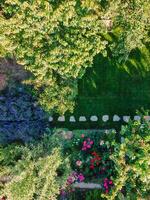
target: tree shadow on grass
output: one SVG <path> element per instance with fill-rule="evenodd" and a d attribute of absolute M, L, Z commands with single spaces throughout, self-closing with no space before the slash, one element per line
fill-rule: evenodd
<path fill-rule="evenodd" d="M 24 70 L 22 66 L 18 65 L 14 60 L 6 59 L 0 59 L 0 73 L 5 79 L 5 83 L 3 88 L 1 88 L 0 95 L 0 144 L 10 143 L 16 141 L 24 142 L 28 142 L 32 140 L 32 139 L 36 139 L 40 138 L 45 131 L 48 126 L 47 113 L 37 104 L 37 100 L 29 91 L 30 88 L 23 84 L 22 85 L 22 81 L 26 79 L 30 76 L 30 73 Z"/>

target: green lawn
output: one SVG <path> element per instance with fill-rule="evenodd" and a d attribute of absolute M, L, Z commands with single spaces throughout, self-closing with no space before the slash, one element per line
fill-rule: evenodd
<path fill-rule="evenodd" d="M 134 51 L 131 55 L 129 60 L 123 65 L 117 65 L 108 59 L 100 55 L 97 56 L 94 61 L 93 67 L 87 69 L 86 73 L 82 80 L 79 81 L 79 94 L 76 101 L 76 105 L 75 110 L 73 115 L 79 118 L 79 116 L 84 115 L 88 117 L 88 118 L 92 115 L 96 115 L 101 118 L 103 114 L 107 114 L 112 117 L 114 114 L 123 115 L 135 115 L 136 110 L 142 107 L 146 109 L 150 109 L 150 71 L 147 70 L 150 66 L 150 55 L 149 50 L 145 47 L 142 51 L 138 50 Z M 84 122 L 80 123 L 78 122 L 73 125 L 67 122 L 62 124 L 63 127 L 76 128 L 97 128 L 105 126 L 111 127 L 115 126 L 111 119 L 108 123 L 102 123 L 102 119 L 96 123 L 94 123 L 89 121 L 85 123 Z M 66 114 L 67 118 L 71 114 Z M 61 126 L 61 122 L 56 125 Z"/>

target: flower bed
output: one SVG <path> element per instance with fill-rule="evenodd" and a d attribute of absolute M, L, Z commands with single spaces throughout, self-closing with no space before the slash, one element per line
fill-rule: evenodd
<path fill-rule="evenodd" d="M 80 130 L 79 132 L 74 132 L 74 136 L 72 140 L 66 142 L 64 146 L 64 150 L 66 154 L 70 154 L 71 166 L 73 170 L 73 172 L 68 178 L 66 183 L 67 187 L 67 190 L 63 190 L 61 191 L 63 195 L 67 192 L 73 191 L 72 190 L 72 185 L 74 189 L 75 188 L 80 188 L 89 189 L 92 182 L 92 187 L 91 189 L 99 188 L 102 193 L 108 193 L 112 186 L 113 186 L 113 182 L 111 179 L 113 164 L 109 157 L 110 157 L 112 149 L 111 149 L 109 140 L 110 141 L 115 138 L 116 132 L 114 131 L 109 131 L 108 130 L 101 132 L 101 134 L 100 135 L 97 131 L 89 133 L 80 134 Z"/>
<path fill-rule="evenodd" d="M 64 148 L 65 153 L 70 156 L 71 167 L 73 171 L 68 178 L 66 184 L 66 188 L 61 190 L 61 194 L 68 199 L 86 199 L 90 199 L 87 197 L 89 192 L 97 195 L 90 198 L 93 200 L 99 198 L 97 197 L 112 200 L 117 199 L 121 200 L 125 198 L 136 200 L 140 198 L 148 199 L 148 185 L 150 182 L 150 178 L 148 175 L 150 165 L 149 161 L 150 145 L 149 147 L 150 139 L 150 128 L 149 123 L 142 118 L 141 121 L 134 121 L 130 122 L 127 126 L 123 126 L 119 134 L 114 131 L 105 131 L 99 135 L 96 131 L 92 133 L 86 133 L 75 132 L 72 140 L 65 143 Z M 80 196 L 77 194 L 80 190 Z"/>

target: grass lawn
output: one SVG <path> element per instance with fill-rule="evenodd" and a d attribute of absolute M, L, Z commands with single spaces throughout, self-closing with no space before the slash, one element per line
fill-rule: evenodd
<path fill-rule="evenodd" d="M 150 109 L 150 71 L 147 70 L 150 65 L 150 56 L 149 49 L 145 47 L 141 50 L 136 50 L 132 52 L 128 61 L 123 65 L 117 65 L 108 59 L 100 55 L 96 56 L 94 62 L 93 67 L 87 69 L 87 71 L 83 78 L 79 82 L 79 94 L 76 101 L 76 105 L 75 110 L 73 115 L 78 118 L 83 115 L 87 116 L 88 120 L 91 115 L 96 115 L 100 117 L 99 121 L 95 123 L 89 121 L 80 123 L 72 123 L 75 125 L 71 125 L 68 122 L 64 123 L 57 123 L 57 127 L 58 126 L 73 128 L 98 128 L 106 126 L 107 127 L 112 127 L 116 126 L 112 122 L 112 117 L 114 114 L 123 115 L 128 115 L 132 116 L 135 115 L 137 109 L 139 109 L 142 107 L 146 109 Z M 101 118 L 103 114 L 107 114 L 111 116 L 111 120 L 109 122 L 105 123 L 102 122 Z M 67 122 L 70 114 L 66 114 Z"/>

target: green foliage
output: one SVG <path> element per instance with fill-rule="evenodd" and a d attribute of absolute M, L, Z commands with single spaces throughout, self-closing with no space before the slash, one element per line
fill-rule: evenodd
<path fill-rule="evenodd" d="M 10 145 L 6 147 L 0 147 L 0 168 L 1 170 L 0 177 L 10 177 L 10 180 L 4 184 L 1 184 L 0 190 L 0 194 L 5 196 L 9 199 L 14 200 L 31 200 L 35 199 L 40 200 L 44 200 L 48 199 L 55 200 L 59 194 L 61 188 L 64 184 L 67 176 L 70 171 L 69 168 L 69 164 L 68 160 L 64 156 L 62 160 L 61 147 L 53 148 L 53 142 L 56 144 L 57 139 L 54 140 L 50 135 L 45 135 L 43 139 L 39 142 L 34 142 L 26 146 Z"/>
<path fill-rule="evenodd" d="M 130 52 L 134 49 L 138 47 L 140 48 L 144 47 L 144 43 L 149 42 L 149 36 L 148 36 L 150 29 L 150 25 L 149 21 L 150 13 L 149 14 L 150 5 L 148 0 L 133 0 L 125 1 L 121 0 L 119 1 L 115 1 L 115 2 L 117 13 L 115 17 L 114 24 L 114 34 L 119 38 L 113 42 L 111 46 L 112 52 L 113 50 L 113 55 L 117 58 L 119 62 L 124 62 L 128 59 Z"/>
<path fill-rule="evenodd" d="M 76 83 L 77 83 L 76 79 L 82 77 L 87 67 L 91 66 L 94 56 L 105 49 L 106 42 L 102 40 L 101 34 L 102 26 L 96 15 L 90 16 L 90 12 L 85 9 L 82 5 L 78 5 L 76 0 L 64 1 L 57 6 L 56 7 L 52 4 L 46 1 L 34 0 L 36 1 L 21 1 L 18 0 L 14 1 L 5 1 L 10 5 L 17 7 L 18 9 L 10 20 L 2 19 L 2 29 L 4 33 L 2 39 L 3 45 L 7 52 L 9 52 L 17 58 L 18 63 L 22 64 L 35 75 L 35 79 L 33 82 L 37 90 L 40 89 L 40 102 L 45 105 L 49 109 L 54 109 L 59 112 L 63 113 L 67 110 L 73 110 L 73 104 L 72 100 L 75 97 L 77 88 Z"/>
<path fill-rule="evenodd" d="M 102 53 L 106 56 L 106 46 L 108 42 L 104 36 L 109 32 L 115 34 L 117 29 L 117 39 L 110 43 L 110 47 L 114 55 L 121 61 L 126 60 L 129 54 L 132 49 L 142 45 L 143 40 L 147 41 L 147 35 L 149 28 L 148 23 L 148 16 L 149 7 L 148 0 L 138 0 L 131 1 L 115 0 L 111 1 L 87 0 L 82 1 L 78 0 L 41 1 L 41 0 L 26 1 L 18 0 L 13 1 L 9 0 L 3 0 L 1 4 L 1 9 L 0 18 L 1 22 L 0 31 L 0 52 L 1 56 L 11 55 L 16 57 L 18 63 L 23 64 L 25 68 L 32 72 L 33 76 L 31 81 L 34 85 L 39 94 L 39 102 L 49 110 L 55 110 L 56 112 L 63 113 L 68 110 L 73 111 L 74 99 L 77 93 L 77 81 L 84 75 L 86 68 L 91 66 L 95 55 Z"/>
<path fill-rule="evenodd" d="M 141 199 L 147 199 L 149 194 L 150 176 L 150 165 L 149 161 L 150 151 L 150 124 L 143 119 L 140 123 L 140 121 L 131 122 L 128 126 L 122 127 L 121 134 L 121 143 L 116 142 L 113 144 L 114 148 L 114 151 L 111 158 L 115 165 L 115 168 L 113 177 L 114 187 L 110 193 L 110 194 L 105 196 L 108 200 L 118 199 L 122 200 L 123 199 L 130 199 L 134 200 Z"/>

